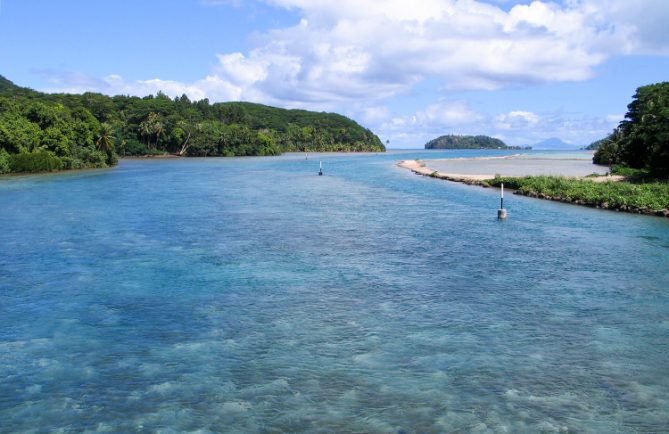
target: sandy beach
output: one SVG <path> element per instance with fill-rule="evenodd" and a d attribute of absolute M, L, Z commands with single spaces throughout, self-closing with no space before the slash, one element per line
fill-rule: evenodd
<path fill-rule="evenodd" d="M 427 167 L 425 163 L 419 160 L 404 160 L 396 164 L 400 167 L 408 169 L 417 174 L 435 177 L 456 182 L 472 183 L 478 181 L 482 181 L 494 178 L 494 175 L 478 174 L 469 174 L 447 173 L 439 172 L 432 168 Z"/>
<path fill-rule="evenodd" d="M 586 178 L 598 182 L 602 182 L 623 179 L 619 176 L 608 176 L 588 177 L 588 175 L 607 175 L 609 167 L 592 164 L 587 154 L 570 155 L 563 157 L 550 155 L 544 156 L 532 156 L 525 154 L 519 154 L 501 157 L 489 157 L 423 160 L 405 160 L 398 163 L 399 167 L 408 169 L 418 174 L 457 182 L 472 183 L 493 179 L 497 175 L 509 177 L 518 177 L 546 175 L 551 176 L 562 176 L 576 178 Z"/>

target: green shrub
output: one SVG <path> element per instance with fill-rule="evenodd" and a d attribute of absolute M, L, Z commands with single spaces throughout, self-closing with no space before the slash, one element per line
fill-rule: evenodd
<path fill-rule="evenodd" d="M 592 205 L 601 205 L 606 204 L 610 207 L 618 207 L 624 205 L 629 207 L 644 208 L 655 210 L 669 209 L 669 182 L 663 181 L 657 181 L 645 183 L 617 182 L 610 182 L 599 183 L 588 180 L 581 180 L 562 177 L 544 176 L 532 176 L 524 178 L 500 177 L 488 181 L 491 186 L 499 186 L 502 182 L 507 188 L 518 190 L 521 194 L 541 196 L 542 195 L 557 199 L 577 201 Z"/>
<path fill-rule="evenodd" d="M 17 154 L 10 154 L 9 158 L 11 170 L 13 172 L 42 172 L 47 171 L 60 170 L 63 166 L 62 160 L 51 152 L 41 148 L 30 152 L 21 152 Z"/>
<path fill-rule="evenodd" d="M 81 169 L 86 167 L 84 163 L 81 159 L 73 157 L 60 157 L 63 163 L 63 169 L 68 170 L 72 170 Z"/>
<path fill-rule="evenodd" d="M 649 174 L 649 170 L 631 168 L 629 167 L 614 165 L 611 169 L 611 174 L 629 177 L 643 177 Z"/>
<path fill-rule="evenodd" d="M 129 140 L 124 146 L 124 156 L 127 152 L 127 155 L 145 155 L 149 153 L 149 151 L 146 144 L 139 142 L 135 140 Z"/>
<path fill-rule="evenodd" d="M 10 172 L 11 171 L 10 160 L 10 156 L 5 149 L 0 149 L 0 174 L 5 174 Z"/>

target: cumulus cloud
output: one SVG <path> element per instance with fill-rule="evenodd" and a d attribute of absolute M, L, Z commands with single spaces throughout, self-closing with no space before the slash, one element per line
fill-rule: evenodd
<path fill-rule="evenodd" d="M 666 24 L 669 20 L 669 8 L 665 0 L 646 0 L 630 1 L 608 0 L 582 0 L 572 2 L 575 9 L 579 10 L 588 21 L 594 23 L 600 28 L 607 29 L 612 33 L 624 36 L 625 40 L 617 47 L 608 46 L 607 50 L 611 54 L 669 55 L 669 28 Z M 613 38 L 610 42 L 620 41 L 620 38 Z"/>
<path fill-rule="evenodd" d="M 548 112 L 537 116 L 537 122 L 528 122 L 524 119 L 517 118 L 510 128 L 505 124 L 500 124 L 498 120 L 501 117 L 508 117 L 509 113 L 496 116 L 494 122 L 489 125 L 484 125 L 483 128 L 489 131 L 494 135 L 504 140 L 511 145 L 531 145 L 552 137 L 558 137 L 568 143 L 580 146 L 587 145 L 594 141 L 604 137 L 618 124 L 619 120 L 608 115 L 597 116 L 574 113 L 554 112 Z"/>
<path fill-rule="evenodd" d="M 610 0 L 568 0 L 562 4 L 540 0 L 516 5 L 506 10 L 497 5 L 478 0 L 417 0 L 413 2 L 402 0 L 369 1 L 351 0 L 265 0 L 272 6 L 293 10 L 303 18 L 297 25 L 268 31 L 257 39 L 257 45 L 247 53 L 220 53 L 216 66 L 205 79 L 189 84 L 163 82 L 172 90 L 188 89 L 195 97 L 205 94 L 211 98 L 233 97 L 281 105 L 332 106 L 344 101 L 379 100 L 407 91 L 426 77 L 437 78 L 446 89 L 497 89 L 508 85 L 585 80 L 593 76 L 595 67 L 611 56 L 622 54 L 669 54 L 669 26 L 669 11 L 664 0 L 625 2 Z M 113 79 L 113 84 L 126 88 L 151 89 L 160 82 L 121 83 Z M 239 4 L 239 0 L 202 0 L 203 4 Z"/>
<path fill-rule="evenodd" d="M 443 134 L 475 134 L 482 124 L 487 124 L 489 116 L 472 110 L 463 101 L 443 101 L 436 104 L 432 104 L 407 116 L 395 116 L 379 124 L 375 129 L 379 134 L 381 138 L 392 137 L 394 141 L 393 147 L 413 147 L 420 146 L 430 139 Z"/>
<path fill-rule="evenodd" d="M 623 114 L 610 114 L 606 116 L 606 120 L 609 122 L 618 124 L 619 123 L 625 118 L 625 115 Z"/>
<path fill-rule="evenodd" d="M 392 117 L 392 113 L 387 107 L 383 106 L 370 106 L 368 107 L 364 107 L 360 110 L 363 120 L 368 124 L 377 124 L 388 121 Z"/>
<path fill-rule="evenodd" d="M 396 117 L 380 124 L 375 130 L 382 139 L 393 138 L 392 147 L 420 147 L 428 141 L 438 136 L 446 134 L 473 135 L 483 134 L 498 138 L 510 145 L 522 146 L 531 145 L 552 137 L 559 137 L 568 143 L 580 146 L 586 145 L 607 135 L 618 123 L 620 119 L 619 115 L 585 116 L 577 113 L 549 112 L 539 114 L 522 110 L 515 110 L 505 113 L 487 113 L 472 111 L 464 102 L 443 102 L 418 111 L 408 116 Z"/>
<path fill-rule="evenodd" d="M 528 111 L 522 111 L 514 111 L 504 114 L 497 115 L 495 118 L 497 128 L 501 130 L 514 130 L 531 127 L 537 124 L 540 119 L 538 115 Z"/>
<path fill-rule="evenodd" d="M 452 103 L 443 103 L 430 105 L 425 109 L 417 112 L 411 119 L 412 123 L 428 128 L 433 126 L 444 127 L 450 127 L 474 123 L 481 119 L 482 116 L 472 111 L 462 102 L 456 102 Z"/>
<path fill-rule="evenodd" d="M 508 85 L 584 80 L 593 77 L 595 67 L 612 55 L 654 51 L 659 44 L 645 36 L 646 20 L 661 26 L 665 23 L 637 1 L 626 6 L 612 7 L 613 2 L 603 0 L 569 1 L 564 5 L 539 1 L 514 6 L 508 11 L 481 1 L 428 0 L 409 2 L 402 0 L 368 1 L 341 0 L 337 2 L 321 0 L 267 0 L 273 5 L 298 11 L 304 17 L 298 25 L 269 32 L 264 44 L 252 51 L 244 61 L 262 65 L 268 75 L 258 84 L 268 96 L 281 100 L 288 93 L 306 101 L 351 100 L 362 98 L 380 99 L 408 89 L 425 77 L 436 77 L 448 89 L 497 89 Z M 289 61 L 291 69 L 283 67 Z"/>
<path fill-rule="evenodd" d="M 439 83 L 442 90 L 493 90 L 511 86 L 586 80 L 593 77 L 596 67 L 612 56 L 639 54 L 669 54 L 669 8 L 664 0 L 645 0 L 630 2 L 615 0 L 566 0 L 559 2 L 539 0 L 516 5 L 505 0 L 383 0 L 253 0 L 293 11 L 301 18 L 297 25 L 269 30 L 254 37 L 254 47 L 246 52 L 218 53 L 216 64 L 206 77 L 189 84 L 162 79 L 128 81 L 116 75 L 82 85 L 81 76 L 68 89 L 98 90 L 105 93 L 146 94 L 161 90 L 171 96 L 187 93 L 192 99 L 208 98 L 214 101 L 245 100 L 280 106 L 324 110 L 350 111 L 350 105 L 365 120 L 386 131 L 410 137 L 410 128 L 436 129 L 455 126 L 482 125 L 497 135 L 507 135 L 520 130 L 537 131 L 543 126 L 562 126 L 552 118 L 520 110 L 499 114 L 479 114 L 471 112 L 463 102 L 441 103 L 429 106 L 408 117 L 394 117 L 383 104 L 388 98 L 406 95 L 415 85 L 428 78 Z M 242 0 L 200 0 L 205 5 L 240 5 Z"/>

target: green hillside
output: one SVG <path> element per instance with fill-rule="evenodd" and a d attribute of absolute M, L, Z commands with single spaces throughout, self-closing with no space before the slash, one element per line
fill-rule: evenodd
<path fill-rule="evenodd" d="M 172 99 L 162 93 L 141 98 L 122 95 L 111 97 L 96 93 L 72 94 L 46 94 L 17 86 L 0 75 L 0 173 L 100 167 L 115 164 L 117 156 L 161 154 L 176 154 L 184 156 L 241 156 L 274 155 L 292 151 L 328 152 L 385 151 L 385 147 L 376 135 L 350 119 L 338 114 L 283 109 L 245 102 L 210 103 L 207 99 L 192 101 L 185 95 Z"/>

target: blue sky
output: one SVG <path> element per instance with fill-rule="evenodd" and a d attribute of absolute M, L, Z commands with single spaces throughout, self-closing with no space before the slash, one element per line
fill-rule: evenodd
<path fill-rule="evenodd" d="M 554 136 L 575 145 L 585 145 L 607 134 L 622 118 L 637 86 L 669 79 L 669 2 L 665 0 L 567 0 L 559 2 L 495 0 L 337 0 L 133 0 L 96 1 L 86 0 L 0 0 L 0 73 L 17 84 L 40 90 L 144 95 L 161 90 L 172 96 L 186 93 L 193 99 L 208 98 L 212 101 L 247 100 L 283 107 L 340 112 L 370 128 L 394 148 L 416 148 L 440 134 L 489 134 L 515 145 L 532 144 Z"/>

